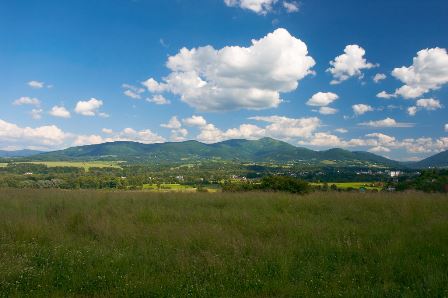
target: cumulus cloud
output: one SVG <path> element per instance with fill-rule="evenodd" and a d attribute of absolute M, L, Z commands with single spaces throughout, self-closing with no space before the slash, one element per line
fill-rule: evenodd
<path fill-rule="evenodd" d="M 370 148 L 369 151 L 372 152 L 376 153 L 389 152 L 392 150 L 386 147 L 380 146 L 375 146 L 377 147 Z"/>
<path fill-rule="evenodd" d="M 136 130 L 132 128 L 126 128 L 121 131 L 114 134 L 116 135 L 104 139 L 106 142 L 121 141 L 131 141 L 143 143 L 148 144 L 156 143 L 160 143 L 166 141 L 163 137 L 153 132 L 149 129 L 140 130 Z"/>
<path fill-rule="evenodd" d="M 113 132 L 113 130 L 112 129 L 104 128 L 102 130 L 103 133 L 108 134 L 112 134 Z"/>
<path fill-rule="evenodd" d="M 224 130 L 219 129 L 213 124 L 208 122 L 201 116 L 194 116 L 181 120 L 185 125 L 198 127 L 199 133 L 196 138 L 198 140 L 207 143 L 213 143 L 229 139 L 241 138 L 248 139 L 258 139 L 264 137 L 272 137 L 277 139 L 288 140 L 310 136 L 320 125 L 320 121 L 317 117 L 305 118 L 291 118 L 273 115 L 275 116 L 260 116 L 250 117 L 249 120 L 267 123 L 267 125 L 263 126 L 245 123 L 237 127 Z"/>
<path fill-rule="evenodd" d="M 54 125 L 41 126 L 33 128 L 31 127 L 21 127 L 15 124 L 7 122 L 1 119 L 0 120 L 0 147 L 15 146 L 21 148 L 53 148 L 63 144 L 67 136 L 61 129 Z"/>
<path fill-rule="evenodd" d="M 334 79 L 331 82 L 331 84 L 338 84 L 352 77 L 362 77 L 362 70 L 372 68 L 378 66 L 369 62 L 364 58 L 365 50 L 361 47 L 357 45 L 347 45 L 344 50 L 344 54 L 342 54 L 334 59 L 334 61 L 330 61 L 331 66 L 327 71 L 331 73 Z"/>
<path fill-rule="evenodd" d="M 388 77 L 384 74 L 382 73 L 378 73 L 373 77 L 373 81 L 376 83 L 378 83 L 382 80 L 386 79 Z"/>
<path fill-rule="evenodd" d="M 145 89 L 128 84 L 123 84 L 122 87 L 123 88 L 125 89 L 123 93 L 124 95 L 133 99 L 140 99 L 142 98 L 141 93 L 142 93 L 146 90 Z"/>
<path fill-rule="evenodd" d="M 182 127 L 182 124 L 175 115 L 165 124 L 161 124 L 161 127 L 171 129 L 171 135 L 170 140 L 175 141 L 183 141 L 185 140 L 187 135 L 188 135 L 188 130 Z"/>
<path fill-rule="evenodd" d="M 63 106 L 53 106 L 49 114 L 55 117 L 66 118 L 70 118 L 71 116 L 70 112 Z"/>
<path fill-rule="evenodd" d="M 94 116 L 98 114 L 99 115 L 98 111 L 101 106 L 102 106 L 104 101 L 93 98 L 89 99 L 91 100 L 85 101 L 78 101 L 75 108 L 75 112 L 84 116 Z M 105 117 L 106 114 L 103 113 Z"/>
<path fill-rule="evenodd" d="M 381 152 L 389 152 L 398 149 L 403 149 L 411 153 L 435 153 L 448 149 L 448 137 L 443 137 L 436 139 L 422 137 L 420 138 L 411 138 L 399 140 L 392 136 L 381 133 L 374 133 L 366 134 L 364 137 L 347 140 L 341 139 L 340 137 L 324 132 L 317 132 L 303 140 L 298 141 L 298 144 L 303 145 L 309 145 L 319 147 L 331 148 L 338 147 L 354 148 L 368 147 L 369 151 L 378 153 Z"/>
<path fill-rule="evenodd" d="M 155 95 L 151 98 L 147 98 L 147 100 L 145 101 L 159 105 L 166 105 L 171 103 L 170 101 L 166 99 L 163 95 L 157 94 L 159 95 Z"/>
<path fill-rule="evenodd" d="M 420 99 L 416 101 L 416 106 L 412 106 L 407 109 L 408 114 L 411 116 L 415 116 L 418 111 L 423 109 L 426 110 L 431 111 L 443 108 L 443 107 L 439 100 L 433 99 L 434 98 L 430 98 L 426 99 Z"/>
<path fill-rule="evenodd" d="M 283 6 L 286 10 L 288 13 L 292 13 L 300 11 L 299 10 L 299 4 L 295 1 L 290 1 L 292 2 L 287 1 L 283 1 Z"/>
<path fill-rule="evenodd" d="M 298 118 L 290 118 L 282 116 L 275 116 L 261 116 L 251 117 L 248 119 L 259 121 L 267 122 L 270 124 L 265 127 L 268 133 L 266 136 L 270 136 L 275 138 L 287 140 L 300 137 L 306 137 L 312 134 L 321 124 L 320 119 L 316 117 Z"/>
<path fill-rule="evenodd" d="M 305 103 L 310 106 L 322 106 L 320 107 L 326 106 L 330 104 L 339 98 L 337 94 L 330 92 L 319 92 L 315 94 Z"/>
<path fill-rule="evenodd" d="M 416 106 L 412 106 L 407 108 L 407 113 L 411 116 L 415 116 L 417 112 L 417 108 Z"/>
<path fill-rule="evenodd" d="M 448 82 L 448 56 L 446 48 L 437 48 L 425 49 L 418 52 L 416 57 L 413 58 L 413 64 L 408 67 L 404 66 L 393 70 L 392 75 L 405 84 L 403 86 L 395 90 L 394 95 L 406 98 L 416 98 L 432 90 L 438 89 Z"/>
<path fill-rule="evenodd" d="M 364 104 L 354 104 L 356 105 L 352 105 L 352 108 L 355 114 L 355 115 L 359 116 L 364 114 L 368 112 L 374 111 L 374 108 L 372 106 Z"/>
<path fill-rule="evenodd" d="M 386 119 L 376 121 L 372 121 L 360 123 L 357 125 L 373 127 L 378 128 L 382 127 L 407 128 L 412 127 L 415 125 L 412 123 L 401 123 L 392 118 L 384 118 Z"/>
<path fill-rule="evenodd" d="M 169 121 L 169 122 L 165 124 L 161 124 L 161 127 L 172 129 L 178 129 L 182 127 L 182 125 L 180 121 L 178 120 L 176 116 L 173 116 Z"/>
<path fill-rule="evenodd" d="M 444 128 L 445 132 L 448 132 L 448 123 L 446 124 L 445 124 Z"/>
<path fill-rule="evenodd" d="M 335 129 L 335 132 L 342 133 L 346 133 L 349 131 L 347 129 L 343 128 L 342 128 Z"/>
<path fill-rule="evenodd" d="M 232 7 L 239 7 L 243 9 L 249 10 L 261 15 L 265 15 L 270 12 L 271 12 L 273 7 L 272 8 L 273 4 L 277 2 L 277 0 L 224 0 L 224 2 L 227 6 Z"/>
<path fill-rule="evenodd" d="M 40 105 L 40 101 L 36 98 L 33 98 L 25 96 L 24 97 L 20 97 L 20 98 L 15 100 L 13 103 L 13 105 L 19 105 L 17 106 L 24 105 L 31 105 L 38 106 Z"/>
<path fill-rule="evenodd" d="M 385 91 L 382 91 L 380 92 L 376 95 L 379 98 L 389 99 L 397 96 L 394 94 L 390 94 Z"/>
<path fill-rule="evenodd" d="M 168 92 L 179 96 L 182 101 L 200 111 L 215 111 L 245 109 L 263 109 L 276 107 L 282 102 L 280 93 L 290 92 L 296 89 L 300 80 L 314 72 L 310 69 L 315 65 L 314 59 L 309 56 L 306 44 L 300 40 L 290 35 L 287 30 L 280 28 L 258 40 L 252 40 L 251 47 L 228 46 L 218 50 L 210 46 L 188 49 L 184 48 L 177 54 L 168 58 L 167 66 L 172 72 L 159 83 L 153 77 L 143 83 L 150 92 L 158 94 Z"/>
<path fill-rule="evenodd" d="M 420 107 L 427 110 L 432 110 L 441 109 L 442 107 L 442 105 L 439 100 L 433 99 L 434 98 L 429 98 L 427 99 L 418 99 L 416 103 L 417 107 Z"/>
<path fill-rule="evenodd" d="M 193 115 L 192 117 L 186 118 L 181 121 L 186 125 L 191 126 L 204 126 L 208 123 L 207 122 L 204 118 L 205 117 Z"/>
<path fill-rule="evenodd" d="M 121 131 L 115 132 L 109 129 L 104 129 L 101 131 L 109 136 L 103 137 L 99 135 L 75 135 L 72 144 L 77 146 L 94 144 L 98 144 L 108 142 L 125 141 L 129 141 L 142 143 L 147 144 L 157 143 L 161 143 L 166 141 L 166 139 L 153 132 L 149 129 L 140 130 L 136 130 L 132 128 L 126 128 Z"/>
<path fill-rule="evenodd" d="M 32 80 L 27 83 L 28 86 L 35 89 L 40 89 L 45 87 L 45 83 L 43 82 Z"/>
<path fill-rule="evenodd" d="M 38 120 L 42 118 L 42 116 L 43 110 L 41 109 L 32 109 L 30 113 L 32 118 L 35 120 Z"/>
<path fill-rule="evenodd" d="M 320 114 L 325 115 L 330 115 L 335 114 L 339 111 L 337 109 L 325 106 L 324 107 L 320 107 L 318 111 Z"/>

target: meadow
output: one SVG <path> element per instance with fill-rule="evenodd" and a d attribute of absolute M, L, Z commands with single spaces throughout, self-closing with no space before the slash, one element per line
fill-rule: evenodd
<path fill-rule="evenodd" d="M 359 193 L 317 192 L 304 196 L 279 193 L 174 193 L 0 189 L 0 296 L 59 296 L 63 297 L 86 296 L 108 297 L 116 296 L 163 297 L 308 297 L 313 296 L 372 297 L 447 297 L 448 290 L 448 196 L 442 194 L 404 193 Z"/>

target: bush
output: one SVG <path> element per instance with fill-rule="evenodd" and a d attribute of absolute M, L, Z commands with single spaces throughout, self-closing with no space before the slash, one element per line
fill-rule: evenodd
<path fill-rule="evenodd" d="M 302 180 L 290 177 L 282 176 L 271 176 L 269 177 L 264 177 L 261 182 L 260 189 L 267 191 L 281 191 L 293 193 L 298 193 L 302 194 L 310 192 L 310 187 L 308 183 Z"/>

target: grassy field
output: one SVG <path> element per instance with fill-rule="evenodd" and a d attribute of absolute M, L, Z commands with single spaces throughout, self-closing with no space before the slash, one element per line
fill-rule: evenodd
<path fill-rule="evenodd" d="M 0 296 L 67 296 L 207 297 L 308 297 L 312 296 L 373 297 L 446 297 L 448 293 L 448 200 L 447 195 L 370 193 L 315 193 L 303 197 L 285 194 L 254 193 L 234 194 L 209 194 L 40 190 L 0 190 Z"/>
<path fill-rule="evenodd" d="M 0 163 L 0 169 L 2 167 L 6 167 L 7 165 L 7 163 Z"/>
<path fill-rule="evenodd" d="M 373 182 L 344 182 L 340 183 L 336 182 L 335 183 L 331 182 L 327 182 L 328 186 L 330 186 L 334 183 L 337 187 L 337 188 L 345 190 L 349 188 L 357 189 L 364 188 L 368 190 L 378 190 L 378 191 L 382 190 L 382 187 L 376 186 L 371 186 Z M 321 183 L 311 183 L 312 186 L 322 186 L 325 184 Z"/>
<path fill-rule="evenodd" d="M 82 162 L 60 161 L 47 161 L 39 162 L 41 161 L 37 161 L 35 162 L 25 162 L 27 163 L 38 164 L 42 164 L 47 166 L 48 167 L 74 167 L 83 168 L 87 171 L 91 168 L 95 167 L 100 168 L 121 168 L 119 164 L 119 162 L 111 161 L 102 161 Z"/>

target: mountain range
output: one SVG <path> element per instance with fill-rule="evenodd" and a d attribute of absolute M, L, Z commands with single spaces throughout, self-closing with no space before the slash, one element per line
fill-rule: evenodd
<path fill-rule="evenodd" d="M 38 151 L 34 150 L 22 149 L 24 150 L 20 150 L 10 151 L 0 150 L 0 157 L 4 158 L 19 157 L 27 157 L 38 154 L 42 153 L 42 151 Z"/>
<path fill-rule="evenodd" d="M 212 144 L 207 144 L 196 141 L 172 142 L 152 144 L 144 144 L 136 142 L 122 141 L 74 147 L 62 150 L 42 153 L 23 150 L 24 151 L 6 157 L 20 156 L 42 161 L 66 161 L 111 160 L 135 162 L 144 161 L 169 162 L 182 162 L 190 160 L 208 160 L 212 159 L 248 162 L 267 162 L 280 163 L 296 161 L 313 162 L 335 161 L 348 165 L 357 165 L 370 163 L 392 167 L 399 167 L 420 168 L 448 166 L 448 150 L 418 162 L 409 163 L 401 163 L 369 152 L 359 151 L 350 151 L 338 148 L 321 151 L 316 151 L 301 147 L 297 147 L 285 142 L 269 138 L 263 138 L 258 140 L 234 139 Z"/>

